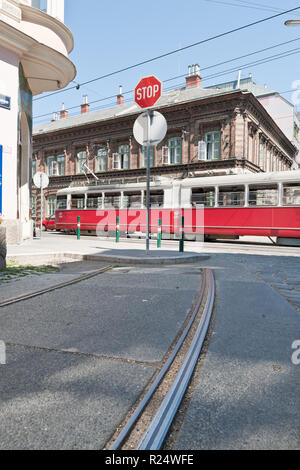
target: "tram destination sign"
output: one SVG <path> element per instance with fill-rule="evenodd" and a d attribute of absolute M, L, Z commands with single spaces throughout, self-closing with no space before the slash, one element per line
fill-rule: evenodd
<path fill-rule="evenodd" d="M 11 108 L 11 98 L 7 96 L 0 94 L 0 107 L 3 108 L 10 110 Z"/>

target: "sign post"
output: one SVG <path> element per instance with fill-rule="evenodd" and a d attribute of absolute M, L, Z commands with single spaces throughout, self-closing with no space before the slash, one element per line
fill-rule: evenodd
<path fill-rule="evenodd" d="M 1 144 L 0 147 L 0 217 L 2 214 L 2 176 L 3 158 L 3 148 Z"/>
<path fill-rule="evenodd" d="M 151 163 L 151 153 L 155 145 L 162 141 L 166 134 L 167 130 L 167 126 L 165 118 L 160 113 L 152 111 L 150 107 L 154 105 L 161 96 L 162 88 L 161 82 L 154 76 L 142 78 L 135 89 L 135 102 L 142 108 L 148 108 L 146 113 L 139 116 L 134 125 L 134 136 L 138 143 L 147 148 L 146 160 L 147 162 L 147 184 L 146 195 L 147 217 L 146 244 L 146 253 L 149 254 L 150 250 L 150 179 L 151 173 L 150 169 Z"/>
<path fill-rule="evenodd" d="M 41 189 L 41 205 L 40 224 L 40 238 L 42 238 L 42 229 L 43 223 L 42 225 L 43 219 L 43 190 L 48 187 L 49 183 L 49 179 L 47 175 L 46 174 L 41 172 L 37 172 L 34 176 L 34 183 L 36 187 Z"/>

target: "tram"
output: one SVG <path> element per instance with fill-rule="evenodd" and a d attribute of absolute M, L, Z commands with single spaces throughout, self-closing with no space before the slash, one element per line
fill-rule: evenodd
<path fill-rule="evenodd" d="M 237 238 L 241 236 L 260 236 L 275 237 L 278 243 L 289 244 L 300 244 L 300 170 L 286 172 L 199 177 L 182 179 L 173 179 L 161 177 L 152 178 L 150 196 L 151 209 L 150 220 L 151 233 L 157 233 L 159 219 L 161 219 L 162 237 L 167 239 L 178 238 L 182 219 L 184 215 L 184 230 L 186 239 L 196 240 L 203 235 L 208 239 Z M 80 187 L 71 187 L 57 191 L 56 229 L 63 231 L 76 230 L 77 218 L 80 217 L 82 231 L 102 235 L 116 231 L 116 221 L 118 216 L 121 232 L 143 234 L 146 230 L 146 202 L 145 181 L 138 178 L 125 184 L 111 183 L 88 184 Z"/>

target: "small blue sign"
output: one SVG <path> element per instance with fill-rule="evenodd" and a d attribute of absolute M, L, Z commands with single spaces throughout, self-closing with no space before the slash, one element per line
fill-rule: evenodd
<path fill-rule="evenodd" d="M 0 107 L 10 110 L 11 108 L 11 98 L 7 96 L 3 95 L 0 94 Z"/>
<path fill-rule="evenodd" d="M 3 153 L 3 148 L 0 144 L 0 217 L 2 214 L 2 165 L 3 157 L 2 159 Z"/>

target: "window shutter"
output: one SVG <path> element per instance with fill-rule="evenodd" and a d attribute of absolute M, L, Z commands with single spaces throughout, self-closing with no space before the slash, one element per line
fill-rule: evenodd
<path fill-rule="evenodd" d="M 162 149 L 162 163 L 165 165 L 169 164 L 169 150 L 168 146 L 163 146 Z"/>
<path fill-rule="evenodd" d="M 207 160 L 207 143 L 204 141 L 199 141 L 198 144 L 198 159 L 201 160 Z"/>
<path fill-rule="evenodd" d="M 119 154 L 117 153 L 113 153 L 112 157 L 113 163 L 113 169 L 119 169 Z"/>

